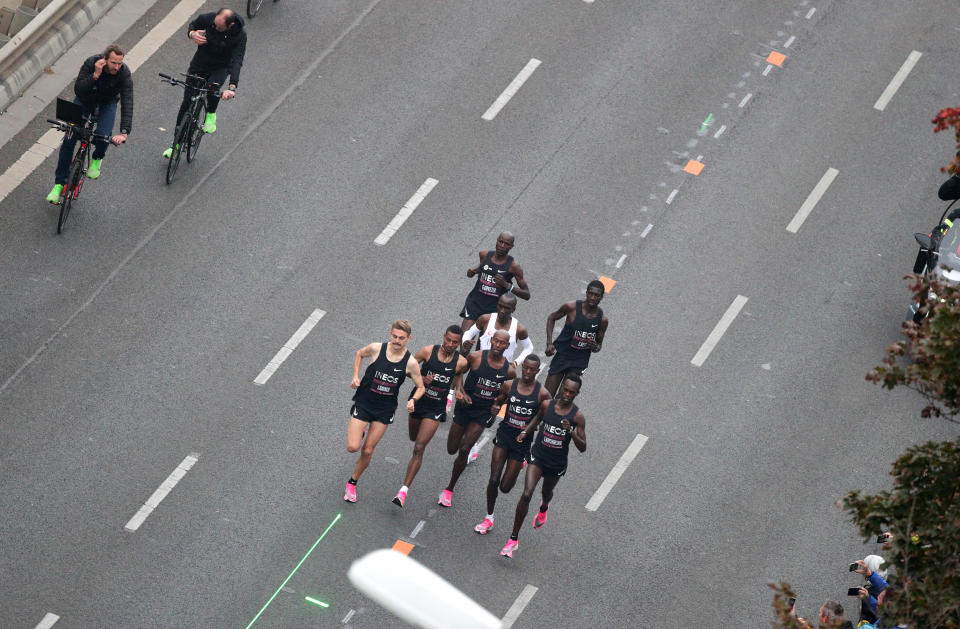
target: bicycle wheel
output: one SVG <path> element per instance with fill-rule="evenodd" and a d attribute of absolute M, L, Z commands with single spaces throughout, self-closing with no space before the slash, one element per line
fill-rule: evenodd
<path fill-rule="evenodd" d="M 81 149 L 82 154 L 78 154 L 72 163 L 67 183 L 64 187 L 62 195 L 60 199 L 60 211 L 58 220 L 57 231 L 58 234 L 62 233 L 63 226 L 72 208 L 72 203 L 75 197 L 79 195 L 84 170 L 83 163 L 87 153 Z"/>
<path fill-rule="evenodd" d="M 247 0 L 247 14 L 248 18 L 252 18 L 256 16 L 262 4 L 262 0 Z"/>
<path fill-rule="evenodd" d="M 203 121 L 205 120 L 206 108 L 204 100 L 199 100 L 194 110 L 192 118 L 192 123 L 189 127 L 187 146 L 187 159 L 188 163 L 194 160 L 198 150 L 201 141 L 204 135 L 203 126 Z"/>
<path fill-rule="evenodd" d="M 166 184 L 172 183 L 179 165 L 182 151 L 189 136 L 189 125 L 191 124 L 189 113 L 183 120 L 175 135 L 175 141 L 172 149 L 172 153 L 167 165 L 166 174 Z"/>

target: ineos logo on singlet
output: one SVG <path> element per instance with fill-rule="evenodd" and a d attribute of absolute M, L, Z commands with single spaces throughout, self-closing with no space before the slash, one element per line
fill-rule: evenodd
<path fill-rule="evenodd" d="M 390 374 L 382 372 L 378 370 L 375 373 L 375 378 L 391 383 L 395 383 L 399 382 L 399 378 Z"/>
<path fill-rule="evenodd" d="M 432 373 L 434 377 L 431 384 L 439 383 L 440 384 L 446 384 L 451 382 L 451 376 L 435 373 L 431 372 L 433 371 L 428 371 L 428 377 Z"/>
<path fill-rule="evenodd" d="M 477 386 L 483 389 L 486 394 L 486 390 L 493 389 L 500 389 L 500 382 L 482 377 L 477 377 Z"/>
<path fill-rule="evenodd" d="M 531 416 L 536 413 L 536 409 L 532 409 L 527 407 L 521 406 L 512 406 L 511 409 L 512 412 L 521 415 Z"/>
<path fill-rule="evenodd" d="M 556 435 L 560 437 L 565 437 L 567 433 L 565 429 L 560 426 L 555 426 L 547 424 L 544 424 L 544 431 Z"/>

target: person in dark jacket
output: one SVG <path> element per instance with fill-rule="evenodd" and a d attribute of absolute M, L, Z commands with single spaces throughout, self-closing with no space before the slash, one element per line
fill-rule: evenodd
<path fill-rule="evenodd" d="M 124 142 L 131 130 L 133 113 L 133 84 L 131 71 L 123 62 L 125 52 L 118 46 L 112 43 L 102 54 L 89 57 L 83 64 L 74 85 L 75 97 L 74 102 L 80 105 L 85 115 L 93 114 L 97 120 L 96 133 L 109 136 L 113 131 L 118 101 L 120 102 L 121 116 L 120 133 L 112 136 L 111 142 L 118 145 Z M 55 185 L 47 197 L 48 202 L 57 204 L 68 177 L 76 140 L 68 135 L 61 145 L 55 177 Z M 105 141 L 97 141 L 86 177 L 94 180 L 100 176 L 101 164 L 110 143 Z"/>
<path fill-rule="evenodd" d="M 188 73 L 202 77 L 207 81 L 222 86 L 229 76 L 229 82 L 226 89 L 222 91 L 221 97 L 224 101 L 232 99 L 235 95 L 244 58 L 247 39 L 242 18 L 231 10 L 226 8 L 222 8 L 216 12 L 200 14 L 189 24 L 187 36 L 198 46 L 188 69 Z M 214 133 L 216 129 L 216 112 L 219 99 L 212 93 L 208 93 L 206 101 L 206 115 L 203 126 L 204 133 Z M 189 107 L 192 90 L 185 89 L 175 129 L 179 127 L 185 113 Z M 163 156 L 169 159 L 172 154 L 172 147 L 164 152 Z"/>

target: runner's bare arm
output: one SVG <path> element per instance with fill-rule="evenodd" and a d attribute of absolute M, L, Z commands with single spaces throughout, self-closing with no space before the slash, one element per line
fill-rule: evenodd
<path fill-rule="evenodd" d="M 603 316 L 599 329 L 596 336 L 596 341 L 595 346 L 590 349 L 595 353 L 600 351 L 602 347 L 603 340 L 608 326 L 608 318 L 605 316 Z"/>
<path fill-rule="evenodd" d="M 491 408 L 491 415 L 495 416 L 499 414 L 500 408 L 507 397 L 513 384 L 513 380 L 507 380 L 502 384 Z"/>
<path fill-rule="evenodd" d="M 525 441 L 528 435 L 533 433 L 537 428 L 542 419 L 542 417 L 548 407 L 550 402 L 549 396 L 547 400 L 542 401 L 536 413 L 525 428 L 521 430 L 517 437 L 517 442 L 521 443 Z"/>
<path fill-rule="evenodd" d="M 424 395 L 425 389 L 424 383 L 420 373 L 420 366 L 415 357 L 409 357 L 406 372 L 408 376 L 412 379 L 416 387 L 412 397 L 407 401 L 407 410 L 411 413 L 415 411 L 414 407 L 415 401 L 419 400 Z"/>
<path fill-rule="evenodd" d="M 360 349 L 356 352 L 351 383 L 351 388 L 357 389 L 360 385 L 360 381 L 359 372 L 364 358 L 370 358 L 372 362 L 378 356 L 382 343 L 372 343 Z"/>
<path fill-rule="evenodd" d="M 467 270 L 467 277 L 471 278 L 475 276 L 480 269 L 487 254 L 487 251 L 479 251 L 479 261 L 477 265 Z"/>
<path fill-rule="evenodd" d="M 421 365 L 425 363 L 429 358 L 433 350 L 433 345 L 422 347 L 412 358 Z M 424 385 L 429 385 L 433 379 L 433 375 L 432 373 L 423 379 Z"/>
<path fill-rule="evenodd" d="M 564 304 L 554 312 L 549 315 L 547 320 L 545 353 L 548 357 L 554 355 L 556 352 L 553 342 L 553 331 L 556 323 L 560 318 L 569 317 L 570 313 L 574 312 L 575 306 L 575 302 L 569 302 Z"/>
<path fill-rule="evenodd" d="M 583 413 L 579 409 L 574 418 L 574 427 L 570 434 L 575 446 L 581 453 L 586 450 L 585 419 Z"/>
<path fill-rule="evenodd" d="M 520 265 L 515 262 L 512 263 L 510 271 L 514 277 L 515 285 L 511 290 L 517 297 L 529 301 L 531 293 L 524 276 L 522 268 Z"/>

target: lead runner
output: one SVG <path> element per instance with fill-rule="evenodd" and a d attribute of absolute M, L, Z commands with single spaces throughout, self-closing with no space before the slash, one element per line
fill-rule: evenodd
<path fill-rule="evenodd" d="M 413 412 L 416 403 L 424 394 L 425 390 L 420 373 L 419 363 L 412 357 L 406 347 L 411 335 L 411 324 L 405 320 L 397 320 L 392 325 L 389 343 L 372 343 L 356 351 L 351 387 L 355 389 L 347 433 L 347 451 L 353 453 L 362 450 L 351 476 L 346 485 L 344 501 L 357 502 L 356 485 L 361 475 L 368 466 L 375 448 L 393 419 L 398 403 L 399 389 L 408 375 L 417 387 L 407 404 L 407 412 Z M 359 370 L 364 358 L 369 358 L 370 362 L 361 380 Z"/>

